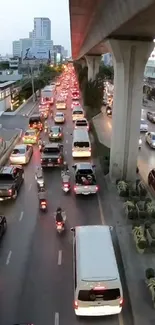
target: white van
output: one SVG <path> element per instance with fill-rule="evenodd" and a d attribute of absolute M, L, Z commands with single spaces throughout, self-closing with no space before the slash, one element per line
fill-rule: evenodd
<path fill-rule="evenodd" d="M 91 143 L 89 137 L 88 131 L 87 130 L 79 129 L 75 129 L 73 133 L 72 151 L 72 157 L 77 158 L 82 157 L 84 158 L 91 157 Z"/>
<path fill-rule="evenodd" d="M 118 314 L 122 311 L 123 296 L 122 287 L 115 255 L 111 235 L 110 226 L 98 225 L 96 226 L 81 226 L 70 229 L 73 233 L 73 255 L 74 289 L 74 306 L 75 314 L 79 316 L 102 316 Z"/>

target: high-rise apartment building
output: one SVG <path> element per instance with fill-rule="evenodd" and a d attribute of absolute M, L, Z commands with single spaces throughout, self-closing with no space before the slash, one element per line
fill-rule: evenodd
<path fill-rule="evenodd" d="M 47 40 L 51 40 L 51 22 L 49 18 L 43 17 L 37 17 L 35 18 L 34 19 L 34 37 L 37 39 L 42 39 L 40 38 Z"/>
<path fill-rule="evenodd" d="M 21 55 L 21 51 L 20 40 L 16 41 L 18 40 L 16 40 L 12 42 L 12 48 L 13 56 L 15 57 L 16 56 L 20 57 Z"/>

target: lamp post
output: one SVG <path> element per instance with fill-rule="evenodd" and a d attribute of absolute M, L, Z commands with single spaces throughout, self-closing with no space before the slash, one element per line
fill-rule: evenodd
<path fill-rule="evenodd" d="M 30 66 L 31 70 L 31 76 L 32 88 L 33 102 L 34 104 L 35 100 L 35 94 L 34 85 L 34 81 L 33 70 L 32 66 Z"/>

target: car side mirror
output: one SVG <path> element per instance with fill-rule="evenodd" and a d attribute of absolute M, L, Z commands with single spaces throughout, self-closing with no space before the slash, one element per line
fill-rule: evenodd
<path fill-rule="evenodd" d="M 77 167 L 75 165 L 71 165 L 73 166 L 71 167 L 75 169 Z"/>
<path fill-rule="evenodd" d="M 69 134 L 72 135 L 72 134 L 73 133 Z"/>
<path fill-rule="evenodd" d="M 73 227 L 71 228 L 70 229 L 71 232 L 75 232 L 75 228 Z"/>
<path fill-rule="evenodd" d="M 97 166 L 95 164 L 91 166 L 94 168 Z"/>

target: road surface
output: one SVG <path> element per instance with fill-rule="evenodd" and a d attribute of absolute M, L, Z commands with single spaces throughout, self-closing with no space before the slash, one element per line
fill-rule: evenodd
<path fill-rule="evenodd" d="M 0 204 L 1 213 L 6 215 L 8 223 L 8 229 L 1 243 L 0 254 L 0 325 L 11 325 L 17 323 L 33 323 L 36 325 L 66 325 L 71 324 L 77 325 L 98 324 L 111 325 L 132 325 L 132 318 L 127 289 L 121 260 L 119 260 L 120 273 L 122 278 L 125 303 L 123 311 L 120 317 L 116 316 L 100 318 L 84 318 L 80 319 L 76 318 L 73 308 L 73 285 L 72 262 L 72 236 L 70 230 L 71 227 L 79 225 L 91 225 L 100 224 L 105 222 L 110 225 L 114 222 L 108 203 L 104 197 L 104 183 L 98 161 L 96 161 L 97 171 L 97 177 L 100 189 L 100 196 L 82 197 L 75 197 L 73 192 L 66 195 L 62 192 L 61 187 L 60 171 L 55 169 L 45 171 L 45 181 L 48 192 L 48 213 L 44 214 L 39 211 L 36 184 L 34 177 L 35 166 L 39 164 L 40 158 L 40 154 L 37 147 L 34 147 L 34 153 L 30 162 L 25 168 L 25 181 L 15 202 L 5 202 Z M 73 164 L 71 150 L 73 126 L 70 107 L 71 99 L 69 94 L 68 103 L 68 109 L 66 112 L 66 123 L 63 128 L 64 136 L 64 151 L 71 170 Z M 61 206 L 67 213 L 66 234 L 61 237 L 57 235 L 54 224 L 53 214 L 58 206 Z M 7 124 L 22 128 L 27 127 L 28 120 L 25 117 L 17 116 L 14 118 L 6 117 L 2 117 L 2 124 L 6 124 L 6 118 L 11 121 Z M 118 255 L 120 251 L 116 248 Z M 48 122 L 53 124 L 53 120 Z"/>

